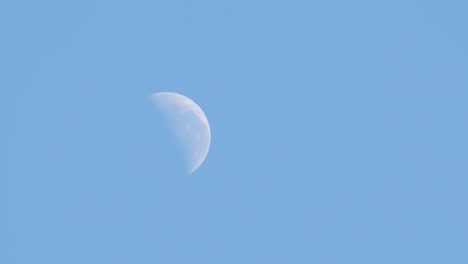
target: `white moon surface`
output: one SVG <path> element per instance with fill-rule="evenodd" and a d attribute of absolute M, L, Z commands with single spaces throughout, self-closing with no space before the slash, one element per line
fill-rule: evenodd
<path fill-rule="evenodd" d="M 211 132 L 209 123 L 205 114 L 197 104 L 186 96 L 177 93 L 169 92 L 159 92 L 151 95 L 150 97 L 155 104 L 163 113 L 168 123 L 183 151 L 186 159 L 186 167 L 188 174 L 191 174 L 200 167 L 207 155 L 210 147 L 211 139 Z"/>

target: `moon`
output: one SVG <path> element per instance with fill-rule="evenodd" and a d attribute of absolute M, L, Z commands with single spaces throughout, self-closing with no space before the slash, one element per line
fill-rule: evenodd
<path fill-rule="evenodd" d="M 210 147 L 211 139 L 211 132 L 208 120 L 202 109 L 191 99 L 183 95 L 172 92 L 159 92 L 151 95 L 150 97 L 153 102 L 162 112 L 168 122 L 167 122 L 182 150 L 185 157 L 187 174 L 191 174 L 201 166 L 207 155 Z"/>

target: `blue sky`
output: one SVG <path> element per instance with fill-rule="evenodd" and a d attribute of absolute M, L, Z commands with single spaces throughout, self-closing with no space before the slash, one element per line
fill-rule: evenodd
<path fill-rule="evenodd" d="M 466 1 L 84 1 L 5 1 L 0 4 L 0 87 L 3 118 L 1 134 L 7 150 L 2 154 L 0 220 L 0 263 L 342 263 L 468 263 L 468 119 L 468 46 Z M 208 116 L 212 131 L 211 149 L 203 165 L 190 177 L 181 172 L 181 156 L 147 95 L 164 90 L 184 94 L 198 103 Z"/>

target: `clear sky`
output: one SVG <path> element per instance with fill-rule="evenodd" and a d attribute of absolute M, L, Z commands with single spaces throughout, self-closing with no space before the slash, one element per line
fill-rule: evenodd
<path fill-rule="evenodd" d="M 393 1 L 264 1 L 260 0 L 216 1 L 97 1 L 25 1 L 0 2 L 0 78 L 2 147 L 0 177 L 0 263 L 19 264 L 224 263 L 385 263 L 468 264 L 468 22 L 468 1 Z M 191 176 L 181 173 L 181 160 L 169 133 L 147 96 L 163 90 L 185 94 L 200 105 L 210 121 L 212 136 L 210 152 L 201 167 Z"/>

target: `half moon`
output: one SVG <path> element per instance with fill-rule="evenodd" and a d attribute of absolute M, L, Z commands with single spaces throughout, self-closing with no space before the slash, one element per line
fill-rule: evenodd
<path fill-rule="evenodd" d="M 151 95 L 152 100 L 163 113 L 180 146 L 183 151 L 186 161 L 186 168 L 189 175 L 200 167 L 207 155 L 210 147 L 211 137 L 211 132 L 208 120 L 205 114 L 197 104 L 186 96 L 177 93 L 169 92 L 159 92 Z"/>

